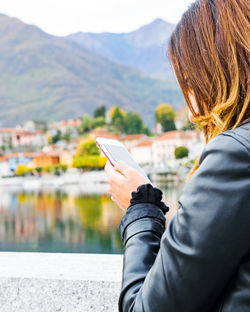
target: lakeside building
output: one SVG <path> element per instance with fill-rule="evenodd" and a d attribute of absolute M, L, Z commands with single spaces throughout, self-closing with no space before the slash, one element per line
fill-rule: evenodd
<path fill-rule="evenodd" d="M 146 138 L 142 140 L 136 145 L 137 146 L 132 147 L 130 151 L 133 157 L 138 164 L 142 166 L 151 164 L 153 160 L 152 153 L 152 149 L 153 139 L 151 138 Z"/>
<path fill-rule="evenodd" d="M 119 136 L 119 139 L 125 146 L 129 151 L 134 147 L 138 145 L 140 141 L 147 138 L 148 137 L 144 134 L 133 134 L 129 135 L 123 135 Z"/>
<path fill-rule="evenodd" d="M 42 147 L 48 144 L 48 139 L 46 134 L 42 131 L 28 132 L 24 130 L 20 129 L 12 128 L 4 128 L 0 129 L 0 146 L 3 147 L 3 146 L 7 148 L 15 148 L 27 146 L 36 147 Z"/>
<path fill-rule="evenodd" d="M 38 132 L 36 131 L 42 132 L 46 132 L 47 128 L 47 123 L 43 121 L 29 120 L 25 122 L 21 128 L 23 130 L 27 132 Z"/>
<path fill-rule="evenodd" d="M 71 149 L 73 150 L 63 150 L 60 154 L 60 163 L 63 164 L 67 165 L 70 169 L 73 165 L 74 159 L 76 155 L 77 151 L 76 149 Z"/>
<path fill-rule="evenodd" d="M 51 137 L 55 136 L 58 132 L 61 132 L 63 134 L 70 133 L 70 137 L 73 138 L 79 137 L 78 136 L 78 130 L 76 130 L 80 127 L 81 123 L 81 120 L 79 119 L 72 119 L 68 120 L 64 120 L 57 122 L 52 123 L 48 125 L 48 131 Z"/>
<path fill-rule="evenodd" d="M 11 175 L 15 172 L 16 172 L 18 166 L 21 165 L 25 165 L 30 168 L 43 167 L 48 166 L 52 166 L 60 164 L 60 155 L 58 152 L 54 151 L 53 152 L 45 153 L 13 153 L 7 154 L 1 157 L 0 158 L 0 176 L 7 176 Z"/>
<path fill-rule="evenodd" d="M 7 176 L 13 174 L 16 170 L 19 164 L 20 165 L 28 165 L 34 158 L 37 154 L 35 153 L 10 153 L 0 157 L 0 176 Z"/>
<path fill-rule="evenodd" d="M 60 153 L 56 151 L 52 151 L 46 154 L 44 153 L 36 155 L 35 156 L 31 162 L 29 163 L 29 167 L 33 168 L 37 167 L 41 167 L 52 166 L 60 164 Z"/>
<path fill-rule="evenodd" d="M 134 158 L 138 163 L 140 165 L 145 165 L 152 164 L 156 165 L 168 162 L 171 162 L 175 160 L 175 149 L 180 146 L 188 147 L 189 152 L 189 158 L 193 159 L 197 157 L 201 152 L 204 146 L 204 139 L 200 131 L 196 130 L 192 131 L 193 130 L 187 131 L 176 130 L 167 132 L 153 138 L 148 137 L 144 138 L 136 145 L 131 148 L 131 153 Z"/>
<path fill-rule="evenodd" d="M 189 149 L 190 154 L 189 155 L 190 157 L 194 157 L 198 156 L 202 149 L 203 145 L 200 131 L 191 131 L 193 130 L 187 131 L 175 130 L 173 131 L 166 132 L 159 136 L 154 139 L 152 146 L 152 163 L 156 164 L 168 161 L 171 161 L 175 159 L 175 149 L 180 146 L 183 146 Z"/>
<path fill-rule="evenodd" d="M 11 169 L 10 171 L 10 166 L 8 160 L 5 156 L 1 156 L 0 159 L 0 177 L 4 176 L 8 176 L 12 174 Z"/>
<path fill-rule="evenodd" d="M 90 136 L 94 139 L 98 138 L 96 137 L 101 137 L 111 139 L 119 139 L 119 136 L 116 134 L 112 132 L 109 132 L 108 130 L 101 128 L 97 128 L 95 129 L 90 132 Z"/>

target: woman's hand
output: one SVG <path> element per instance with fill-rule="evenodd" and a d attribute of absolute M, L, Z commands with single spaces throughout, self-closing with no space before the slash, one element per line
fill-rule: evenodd
<path fill-rule="evenodd" d="M 133 168 L 126 164 L 125 162 L 121 161 L 116 162 L 113 167 L 108 160 L 105 166 L 105 171 L 107 175 L 109 182 L 110 187 L 109 191 L 111 195 L 111 199 L 123 210 L 127 210 L 130 204 L 131 194 L 133 191 L 137 191 L 137 187 L 143 184 L 149 183 L 149 181 Z"/>

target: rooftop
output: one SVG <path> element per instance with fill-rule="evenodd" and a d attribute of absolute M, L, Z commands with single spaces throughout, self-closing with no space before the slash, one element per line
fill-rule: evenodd
<path fill-rule="evenodd" d="M 164 140 L 187 139 L 192 139 L 196 133 L 195 131 L 187 131 L 176 130 L 172 131 L 166 132 L 157 137 L 156 138 L 155 140 Z"/>
<path fill-rule="evenodd" d="M 119 137 L 119 140 L 121 141 L 125 141 L 132 140 L 130 141 L 134 140 L 138 140 L 143 138 L 147 136 L 144 134 L 132 134 L 130 135 L 123 135 Z"/>

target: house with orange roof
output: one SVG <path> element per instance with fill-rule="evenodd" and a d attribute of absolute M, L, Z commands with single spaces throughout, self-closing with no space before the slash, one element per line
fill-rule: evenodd
<path fill-rule="evenodd" d="M 42 147 L 48 144 L 48 139 L 46 134 L 42 131 L 28 132 L 21 129 L 11 128 L 1 128 L 0 131 L 0 146 L 10 147 L 14 147 L 14 148 L 22 146 L 27 146 Z"/>
<path fill-rule="evenodd" d="M 15 172 L 19 164 L 20 165 L 28 165 L 34 158 L 37 154 L 35 153 L 9 153 L 11 154 L 7 154 L 4 156 L 6 160 L 8 163 L 10 172 Z"/>
<path fill-rule="evenodd" d="M 146 165 L 151 164 L 153 160 L 152 157 L 152 149 L 153 139 L 151 138 L 144 138 L 146 139 L 142 139 L 136 146 L 132 147 L 130 151 L 133 157 L 138 164 L 142 166 Z"/>
<path fill-rule="evenodd" d="M 60 153 L 57 151 L 52 151 L 47 153 L 43 153 L 36 155 L 33 159 L 32 164 L 29 164 L 33 167 L 41 167 L 52 166 L 60 164 Z"/>
<path fill-rule="evenodd" d="M 48 125 L 48 131 L 49 133 L 52 137 L 56 135 L 57 133 L 58 132 L 62 132 L 60 133 L 64 134 L 68 132 L 71 134 L 71 138 L 75 138 L 79 135 L 78 134 L 77 128 L 80 127 L 81 123 L 81 120 L 79 119 L 70 119 L 68 120 L 64 120 L 57 122 L 52 123 Z"/>
<path fill-rule="evenodd" d="M 46 134 L 42 131 L 28 132 L 21 130 L 16 130 L 12 138 L 12 145 L 13 147 L 26 146 L 33 146 L 42 147 L 48 144 L 48 139 Z"/>
<path fill-rule="evenodd" d="M 98 138 L 96 137 L 101 137 L 111 139 L 119 139 L 119 136 L 116 134 L 108 131 L 108 130 L 101 128 L 95 128 L 97 129 L 93 129 L 90 133 L 90 136 L 94 139 Z"/>
<path fill-rule="evenodd" d="M 51 152 L 43 153 L 13 153 L 7 154 L 2 157 L 0 157 L 0 176 L 4 176 L 3 172 L 15 172 L 19 164 L 20 165 L 25 165 L 30 168 L 40 167 L 51 166 L 60 164 L 60 153 L 57 151 L 49 151 Z"/>
<path fill-rule="evenodd" d="M 204 145 L 202 141 L 201 134 L 199 131 L 187 131 L 175 130 L 173 131 L 166 132 L 159 136 L 154 139 L 152 146 L 152 155 L 153 163 L 159 163 L 174 160 L 175 158 L 175 149 L 180 146 L 184 146 L 188 148 L 190 152 L 190 157 L 195 157 L 199 155 Z"/>
<path fill-rule="evenodd" d="M 75 149 L 71 149 L 73 150 L 65 150 L 61 151 L 60 156 L 60 163 L 63 164 L 67 165 L 70 169 L 72 167 L 74 159 L 76 155 L 77 150 Z"/>
<path fill-rule="evenodd" d="M 15 135 L 17 130 L 14 128 L 1 128 L 0 131 L 0 146 L 8 147 L 13 145 L 13 138 Z"/>
<path fill-rule="evenodd" d="M 132 134 L 130 135 L 123 135 L 119 136 L 119 139 L 125 146 L 129 151 L 134 147 L 138 145 L 140 141 L 148 137 L 144 134 Z"/>
<path fill-rule="evenodd" d="M 27 132 L 35 132 L 39 131 L 46 132 L 47 127 L 47 123 L 43 121 L 32 120 L 28 120 L 23 124 L 22 129 Z"/>

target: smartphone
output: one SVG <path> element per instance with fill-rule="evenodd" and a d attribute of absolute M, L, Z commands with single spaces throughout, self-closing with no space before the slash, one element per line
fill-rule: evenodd
<path fill-rule="evenodd" d="M 145 172 L 137 163 L 133 158 L 126 148 L 123 143 L 117 140 L 104 138 L 100 137 L 96 137 L 96 142 L 97 144 L 101 150 L 109 160 L 112 166 L 113 165 L 118 161 L 121 160 L 128 164 L 130 166 L 137 170 L 138 172 L 148 180 L 148 183 L 152 184 L 152 183 L 148 177 Z"/>

